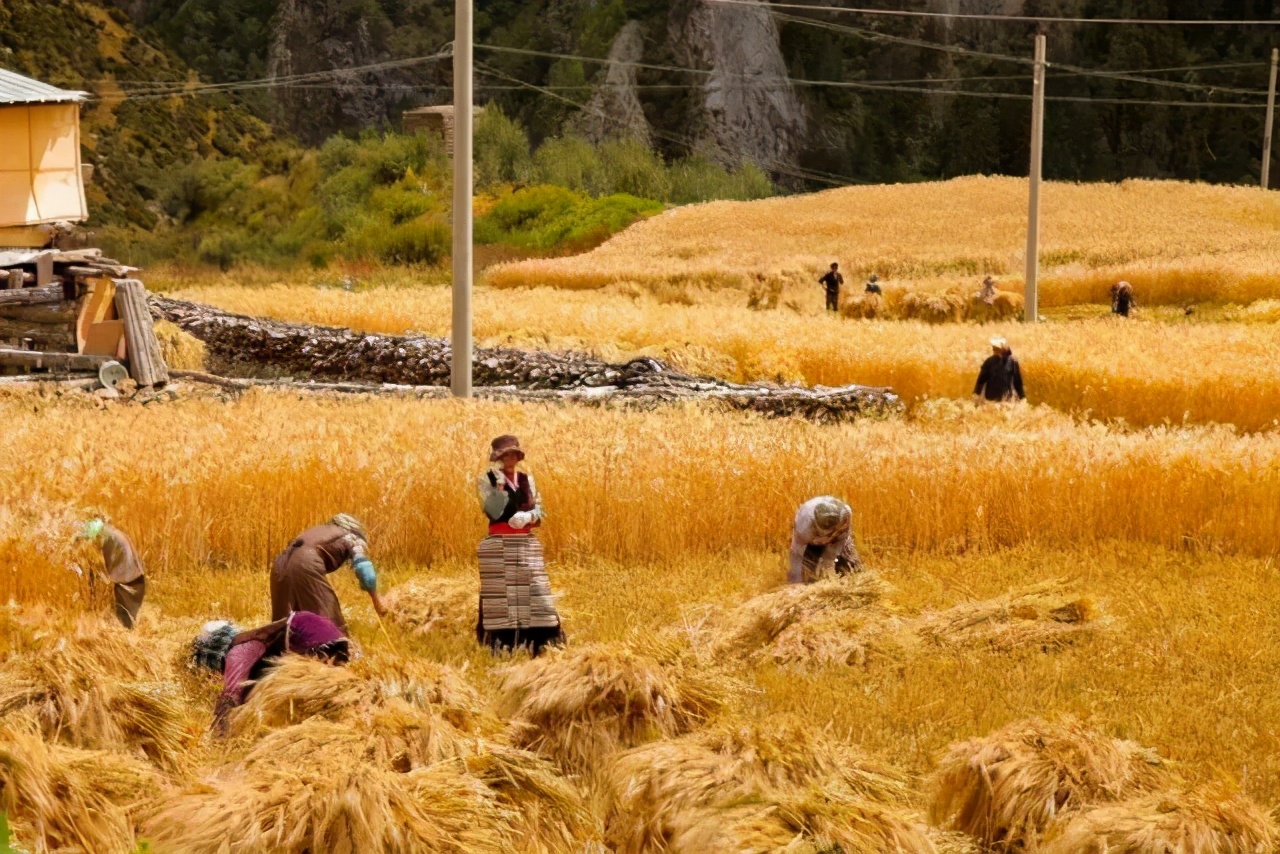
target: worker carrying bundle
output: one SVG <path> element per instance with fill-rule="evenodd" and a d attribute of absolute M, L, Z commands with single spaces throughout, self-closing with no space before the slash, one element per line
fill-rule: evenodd
<path fill-rule="evenodd" d="M 244 703 L 253 684 L 284 654 L 292 653 L 312 656 L 334 664 L 346 664 L 350 657 L 349 642 L 344 633 L 334 622 L 315 613 L 300 611 L 254 630 L 244 632 L 226 620 L 207 623 L 192 645 L 192 662 L 222 675 L 224 687 L 215 704 L 214 729 L 220 734 L 225 734 L 228 712 Z"/>
<path fill-rule="evenodd" d="M 379 616 L 386 614 L 378 595 L 376 571 L 366 552 L 369 538 L 362 524 L 350 515 L 338 513 L 329 523 L 308 529 L 298 536 L 275 560 L 270 579 L 270 589 L 273 621 L 285 618 L 294 612 L 308 611 L 325 617 L 345 632 L 347 628 L 337 596 L 326 577 L 350 561 L 361 588 L 369 594 L 374 608 Z"/>
<path fill-rule="evenodd" d="M 477 640 L 496 652 L 525 646 L 535 656 L 548 644 L 563 644 L 564 635 L 546 569 L 541 544 L 533 532 L 545 519 L 540 497 L 532 476 L 517 469 L 525 455 L 516 436 L 504 435 L 493 440 L 489 458 L 491 466 L 478 480 L 480 502 L 489 522 L 489 534 L 478 547 L 481 582 Z"/>
<path fill-rule="evenodd" d="M 863 567 L 852 536 L 852 510 L 848 504 L 831 496 L 819 496 L 802 504 L 795 515 L 790 551 L 789 584 L 811 583 L 832 568 L 839 575 L 860 572 Z"/>
<path fill-rule="evenodd" d="M 112 583 L 116 616 L 126 629 L 132 629 L 136 623 L 146 590 L 144 567 L 134 547 L 124 533 L 112 526 L 103 517 L 94 517 L 84 523 L 75 539 L 87 541 L 99 547 L 108 579 Z"/>
<path fill-rule="evenodd" d="M 1111 287 L 1112 305 L 1112 313 L 1122 317 L 1128 317 L 1132 308 L 1136 305 L 1132 285 L 1126 281 L 1120 281 Z"/>

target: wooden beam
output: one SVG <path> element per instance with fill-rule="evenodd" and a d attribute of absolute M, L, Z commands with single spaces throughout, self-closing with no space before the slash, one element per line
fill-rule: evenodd
<path fill-rule="evenodd" d="M 0 339 L 29 339 L 41 345 L 65 349 L 72 348 L 75 343 L 74 331 L 71 324 L 41 324 L 0 318 Z"/>
<path fill-rule="evenodd" d="M 63 289 L 59 284 L 51 287 L 25 288 L 14 290 L 0 290 L 0 308 L 8 306 L 28 306 L 53 304 L 62 302 L 64 298 Z"/>
<path fill-rule="evenodd" d="M 0 228 L 0 246 L 29 248 L 38 249 L 47 246 L 53 237 L 53 228 L 46 225 L 36 226 L 16 226 Z"/>
<path fill-rule="evenodd" d="M 155 333 L 145 287 L 141 281 L 133 279 L 116 280 L 116 308 L 124 322 L 126 347 L 131 375 L 140 387 L 162 387 L 168 382 L 169 376 Z"/>
<path fill-rule="evenodd" d="M 0 348 L 0 366 L 27 368 L 45 368 L 53 370 L 98 370 L 106 361 L 111 361 L 110 357 L 68 353 L 60 353 L 20 350 L 5 348 Z"/>

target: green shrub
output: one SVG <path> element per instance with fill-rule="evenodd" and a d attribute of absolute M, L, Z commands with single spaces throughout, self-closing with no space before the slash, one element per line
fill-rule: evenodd
<path fill-rule="evenodd" d="M 575 192 L 596 195 L 606 192 L 608 177 L 595 147 L 581 137 L 570 136 L 546 141 L 538 149 L 533 158 L 533 175 L 536 182 L 563 187 Z"/>
<path fill-rule="evenodd" d="M 774 189 L 766 174 L 753 164 L 747 163 L 732 171 L 700 155 L 696 155 L 676 162 L 671 167 L 671 189 L 669 201 L 675 204 L 687 204 L 721 199 L 730 200 L 751 200 L 772 196 Z"/>
<path fill-rule="evenodd" d="M 376 222 L 368 225 L 354 235 L 348 244 L 349 252 L 359 257 L 379 260 L 392 264 L 437 264 L 450 253 L 451 233 L 449 226 L 441 220 L 430 218 L 421 218 L 388 228 L 384 224 Z"/>
<path fill-rule="evenodd" d="M 491 105 L 482 113 L 475 126 L 473 159 L 476 185 L 483 188 L 501 184 L 519 183 L 528 180 L 531 173 L 531 161 L 529 140 L 523 128 L 516 122 L 506 117 L 496 105 Z"/>
<path fill-rule="evenodd" d="M 659 155 L 635 139 L 606 141 L 597 148 L 606 177 L 607 193 L 625 193 L 636 197 L 663 200 L 669 198 L 671 184 L 666 168 Z"/>
<path fill-rule="evenodd" d="M 545 250 L 557 248 L 578 250 L 589 248 L 644 217 L 662 211 L 661 203 L 624 194 L 618 194 L 596 199 L 558 187 L 536 186 L 518 191 L 500 202 L 487 214 L 476 221 L 476 241 L 483 243 L 503 243 L 524 248 Z"/>

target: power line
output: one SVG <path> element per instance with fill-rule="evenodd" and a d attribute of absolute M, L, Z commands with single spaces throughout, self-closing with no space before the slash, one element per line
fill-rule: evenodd
<path fill-rule="evenodd" d="M 1253 26 L 1280 26 L 1280 20 L 1206 20 L 1202 19 L 1178 20 L 1123 18 L 1100 18 L 1028 16 L 970 13 L 955 14 L 910 10 L 895 10 L 813 5 L 796 3 L 768 3 L 772 7 L 811 11 L 834 12 L 874 16 L 910 17 L 934 19 L 976 20 L 1013 23 L 1042 23 L 1133 25 L 1181 26 L 1211 26 L 1230 27 Z M 730 5 L 761 6 L 757 0 L 710 0 L 714 2 Z"/>

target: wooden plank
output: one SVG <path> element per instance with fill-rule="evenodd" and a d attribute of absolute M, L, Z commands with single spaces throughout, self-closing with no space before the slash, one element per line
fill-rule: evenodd
<path fill-rule="evenodd" d="M 44 287 L 53 283 L 54 279 L 54 271 L 52 254 L 45 253 L 35 259 L 36 275 L 36 287 Z"/>
<path fill-rule="evenodd" d="M 133 279 L 116 280 L 117 293 L 116 300 L 117 309 L 124 322 L 127 353 L 131 375 L 140 387 L 161 387 L 168 382 L 168 370 L 160 350 L 158 339 L 156 338 L 145 287 L 141 281 Z"/>
<path fill-rule="evenodd" d="M 39 324 L 64 324 L 70 329 L 74 329 L 77 307 L 74 300 L 65 300 L 59 303 L 30 306 L 10 306 L 0 305 L 0 318 Z"/>
<path fill-rule="evenodd" d="M 116 288 L 113 280 L 105 278 L 84 279 L 85 295 L 80 300 L 80 307 L 76 323 L 76 340 L 78 349 L 83 350 L 89 329 L 93 324 L 107 320 L 120 319 L 115 307 Z"/>
<path fill-rule="evenodd" d="M 125 331 L 124 320 L 110 320 L 95 323 L 90 326 L 81 351 L 88 355 L 101 355 L 116 358 L 124 358 L 127 352 L 124 346 L 125 342 Z"/>
<path fill-rule="evenodd" d="M 97 370 L 106 362 L 111 360 L 110 357 L 89 355 L 74 353 L 57 353 L 0 348 L 0 366 L 27 368 L 47 368 L 53 370 Z"/>
<path fill-rule="evenodd" d="M 0 228 L 0 246 L 40 249 L 48 245 L 53 236 L 53 228 L 49 226 L 13 226 Z"/>
<path fill-rule="evenodd" d="M 46 305 L 60 303 L 64 300 L 63 289 L 59 284 L 51 287 L 35 288 L 26 288 L 15 290 L 0 290 L 0 309 L 9 306 L 25 306 Z"/>

